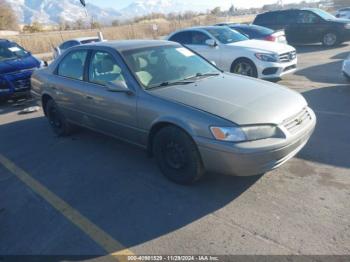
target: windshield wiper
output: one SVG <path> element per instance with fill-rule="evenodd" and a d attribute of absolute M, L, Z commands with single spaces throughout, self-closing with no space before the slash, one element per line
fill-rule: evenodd
<path fill-rule="evenodd" d="M 186 78 L 183 80 L 188 80 L 192 79 L 197 78 L 207 77 L 220 75 L 220 73 L 197 73 L 197 74 Z"/>
<path fill-rule="evenodd" d="M 157 88 L 170 86 L 177 85 L 184 85 L 192 83 L 194 83 L 194 81 L 187 81 L 187 79 L 184 80 L 171 82 L 172 81 L 166 81 L 159 84 L 153 85 L 146 88 L 146 90 L 154 89 Z"/>

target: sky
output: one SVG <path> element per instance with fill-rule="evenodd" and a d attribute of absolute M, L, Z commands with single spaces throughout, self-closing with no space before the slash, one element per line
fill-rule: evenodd
<path fill-rule="evenodd" d="M 135 0 L 86 0 L 87 3 L 91 3 L 102 7 L 112 7 L 116 9 L 119 9 L 125 7 Z M 265 4 L 269 4 L 274 3 L 278 0 L 232 0 L 232 3 L 237 7 L 259 7 Z M 227 0 L 226 1 L 214 0 L 191 0 L 191 1 L 205 3 L 216 3 L 212 5 L 214 5 L 220 6 L 220 2 L 226 2 L 227 4 Z M 299 0 L 284 0 L 284 3 L 287 3 L 300 2 Z M 188 1 L 190 0 L 182 0 L 184 1 Z"/>

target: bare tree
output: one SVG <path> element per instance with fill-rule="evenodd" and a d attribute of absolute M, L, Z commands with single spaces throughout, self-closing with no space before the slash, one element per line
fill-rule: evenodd
<path fill-rule="evenodd" d="M 221 8 L 219 7 L 215 7 L 215 8 L 211 10 L 211 14 L 214 15 L 219 15 L 221 12 Z"/>
<path fill-rule="evenodd" d="M 4 0 L 0 0 L 0 30 L 17 30 L 19 29 L 18 24 L 18 20 L 13 10 L 9 4 Z"/>

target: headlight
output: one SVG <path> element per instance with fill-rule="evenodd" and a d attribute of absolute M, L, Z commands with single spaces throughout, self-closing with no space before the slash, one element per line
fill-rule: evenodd
<path fill-rule="evenodd" d="M 256 126 L 234 127 L 211 127 L 210 129 L 215 139 L 222 141 L 236 142 L 251 141 L 256 140 L 276 137 L 281 138 L 285 137 L 282 131 L 278 127 L 270 125 L 258 125 Z"/>
<path fill-rule="evenodd" d="M 284 137 L 284 135 L 282 131 L 276 126 L 270 125 L 259 125 L 255 126 L 251 126 L 243 127 L 242 128 L 243 131 L 246 135 L 248 141 L 263 139 L 276 137 L 280 138 Z"/>
<path fill-rule="evenodd" d="M 277 62 L 278 60 L 278 55 L 270 53 L 256 53 L 255 55 L 259 60 L 269 62 Z"/>
<path fill-rule="evenodd" d="M 243 132 L 241 128 L 237 127 L 211 127 L 210 129 L 213 135 L 217 140 L 224 141 L 237 142 L 241 142 L 247 140 L 247 139 L 244 132 Z"/>
<path fill-rule="evenodd" d="M 344 25 L 345 29 L 350 29 L 350 23 Z"/>

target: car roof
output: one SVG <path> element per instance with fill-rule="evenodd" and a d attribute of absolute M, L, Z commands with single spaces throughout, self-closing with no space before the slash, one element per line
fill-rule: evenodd
<path fill-rule="evenodd" d="M 289 9 L 284 9 L 274 10 L 263 12 L 265 13 L 258 14 L 258 16 L 271 13 L 285 12 L 292 11 L 302 11 L 300 10 L 311 11 L 317 10 L 320 8 L 291 8 Z"/>
<path fill-rule="evenodd" d="M 256 25 L 248 24 L 231 23 L 231 24 L 226 25 L 229 27 L 238 27 L 243 28 L 256 27 Z"/>
<path fill-rule="evenodd" d="M 219 26 L 214 25 L 210 26 L 197 26 L 183 29 L 186 30 L 200 30 L 215 29 L 222 29 L 222 26 Z"/>
<path fill-rule="evenodd" d="M 96 36 L 92 37 L 81 37 L 67 40 L 64 42 L 73 41 L 77 41 L 79 42 L 89 40 L 98 39 L 100 39 Z"/>
<path fill-rule="evenodd" d="M 115 49 L 120 52 L 138 49 L 143 48 L 154 47 L 168 45 L 179 45 L 175 43 L 170 41 L 162 40 L 118 40 L 116 41 L 107 41 L 95 43 L 91 43 L 83 46 L 92 46 L 109 47 Z"/>

